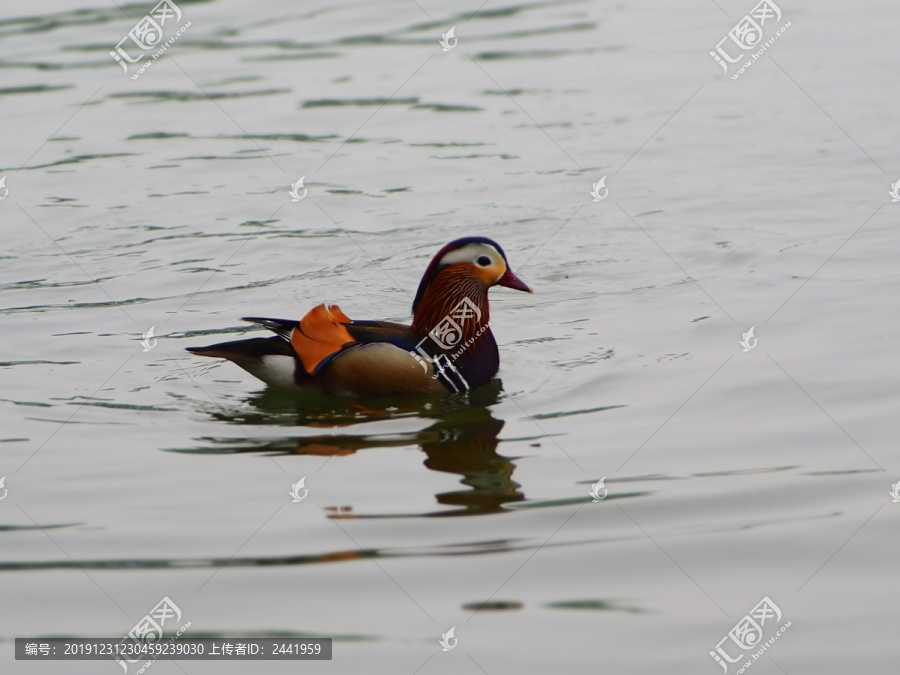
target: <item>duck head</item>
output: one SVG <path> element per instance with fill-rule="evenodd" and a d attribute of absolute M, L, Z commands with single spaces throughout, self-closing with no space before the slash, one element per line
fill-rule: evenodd
<path fill-rule="evenodd" d="M 453 241 L 443 247 L 434 257 L 427 268 L 420 283 L 413 305 L 414 324 L 421 326 L 425 317 L 433 317 L 442 310 L 450 310 L 463 298 L 467 298 L 482 309 L 484 313 L 483 321 L 488 321 L 487 291 L 496 285 L 532 293 L 532 289 L 511 271 L 504 250 L 494 241 L 485 237 L 465 237 Z"/>
<path fill-rule="evenodd" d="M 422 339 L 417 346 L 418 352 L 427 354 L 437 367 L 436 376 L 452 391 L 473 389 L 490 380 L 499 370 L 499 352 L 490 328 L 488 289 L 497 285 L 531 293 L 532 289 L 511 271 L 502 248 L 493 240 L 483 237 L 466 237 L 450 242 L 437 253 L 427 268 L 419 286 L 413 305 L 413 329 Z"/>

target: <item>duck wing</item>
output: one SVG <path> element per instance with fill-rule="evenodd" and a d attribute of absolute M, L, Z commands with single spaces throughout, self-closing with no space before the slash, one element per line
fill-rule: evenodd
<path fill-rule="evenodd" d="M 448 390 L 434 375 L 433 365 L 410 354 L 421 339 L 411 326 L 389 321 L 352 321 L 338 307 L 319 305 L 298 321 L 275 319 L 253 318 L 246 319 L 271 330 L 290 346 L 300 359 L 307 373 L 312 376 L 323 390 L 336 394 L 367 397 L 402 394 L 444 393 Z"/>
<path fill-rule="evenodd" d="M 348 331 L 356 341 L 363 344 L 378 343 L 389 343 L 408 351 L 414 349 L 421 338 L 412 326 L 388 321 L 353 321 L 345 325 Z"/>
<path fill-rule="evenodd" d="M 414 349 L 419 339 L 418 334 L 411 326 L 389 321 L 353 321 L 343 313 L 337 305 L 320 304 L 309 311 L 300 321 L 258 317 L 244 317 L 243 320 L 257 324 L 270 330 L 291 346 L 303 363 L 304 367 L 309 374 L 314 374 L 337 356 L 352 347 L 377 343 L 386 343 L 407 352 Z M 382 350 L 372 350 L 384 354 Z"/>

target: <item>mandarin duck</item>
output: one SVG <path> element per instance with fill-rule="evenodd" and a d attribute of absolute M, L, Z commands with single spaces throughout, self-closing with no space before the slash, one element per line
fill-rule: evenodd
<path fill-rule="evenodd" d="M 242 318 L 273 331 L 276 336 L 224 342 L 205 347 L 186 348 L 192 354 L 227 359 L 269 385 L 290 389 L 315 390 L 339 396 L 362 397 L 461 392 L 476 388 L 493 379 L 499 368 L 499 351 L 490 327 L 488 290 L 496 285 L 532 293 L 532 289 L 510 270 L 504 251 L 495 241 L 485 237 L 465 237 L 448 243 L 431 260 L 420 283 L 412 307 L 412 325 L 386 321 L 352 320 L 336 305 L 318 304 L 298 321 L 253 317 Z"/>

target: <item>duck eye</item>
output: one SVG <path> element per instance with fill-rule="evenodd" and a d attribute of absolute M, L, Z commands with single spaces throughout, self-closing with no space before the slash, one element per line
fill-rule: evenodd
<path fill-rule="evenodd" d="M 486 267 L 490 265 L 491 261 L 489 257 L 487 256 L 480 256 L 477 261 L 477 263 L 481 266 Z"/>

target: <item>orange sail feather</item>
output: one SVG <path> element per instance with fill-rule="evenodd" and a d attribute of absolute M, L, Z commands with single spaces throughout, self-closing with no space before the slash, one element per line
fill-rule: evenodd
<path fill-rule="evenodd" d="M 294 329 L 291 335 L 291 344 L 301 360 L 306 371 L 311 375 L 323 360 L 355 340 L 343 324 L 352 321 L 335 305 L 320 304 L 308 311 L 299 323 L 299 327 Z"/>

